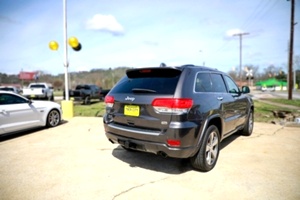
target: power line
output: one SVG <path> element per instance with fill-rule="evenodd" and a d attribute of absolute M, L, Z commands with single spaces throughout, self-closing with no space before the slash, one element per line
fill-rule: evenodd
<path fill-rule="evenodd" d="M 281 0 L 276 0 L 278 1 L 260 1 L 259 3 L 252 12 L 249 16 L 240 27 L 241 27 L 241 31 L 248 29 L 256 22 L 261 19 L 268 13 L 270 12 L 270 10 Z M 217 49 L 216 52 L 222 51 L 231 41 L 232 40 L 228 40 L 224 42 L 222 46 Z M 274 2 L 273 3 L 273 4 L 270 3 Z"/>
<path fill-rule="evenodd" d="M 280 1 L 278 0 L 276 1 L 260 1 L 260 4 L 255 8 L 253 13 L 248 17 L 241 27 L 243 29 L 248 29 L 254 24 L 258 21 L 259 21 L 269 13 L 272 8 Z M 262 3 L 265 2 L 265 3 L 263 6 Z M 270 3 L 273 2 L 273 4 Z"/>

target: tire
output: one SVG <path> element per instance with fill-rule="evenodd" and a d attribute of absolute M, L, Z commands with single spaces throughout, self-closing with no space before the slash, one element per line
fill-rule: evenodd
<path fill-rule="evenodd" d="M 248 136 L 250 136 L 252 134 L 254 125 L 254 117 L 253 110 L 251 109 L 248 115 L 248 116 L 245 127 L 244 128 L 241 132 L 241 135 Z"/>
<path fill-rule="evenodd" d="M 200 144 L 201 145 L 199 150 L 197 154 L 194 156 L 190 158 L 191 164 L 194 168 L 198 170 L 203 172 L 207 172 L 213 169 L 217 162 L 219 154 L 220 136 L 218 128 L 214 125 L 210 125 L 205 132 L 203 139 Z"/>
<path fill-rule="evenodd" d="M 46 121 L 47 119 L 46 126 L 49 127 L 54 127 L 58 125 L 59 125 L 61 117 L 59 111 L 55 109 L 51 110 L 48 114 L 47 117 Z"/>
<path fill-rule="evenodd" d="M 90 97 L 88 96 L 86 96 L 84 100 L 84 105 L 86 105 L 90 104 Z"/>

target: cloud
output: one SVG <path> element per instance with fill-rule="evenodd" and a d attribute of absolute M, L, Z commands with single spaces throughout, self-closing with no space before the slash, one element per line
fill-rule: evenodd
<path fill-rule="evenodd" d="M 243 31 L 239 29 L 229 29 L 231 30 L 227 30 L 226 33 L 226 37 L 231 37 L 235 34 L 243 33 Z"/>
<path fill-rule="evenodd" d="M 124 34 L 124 30 L 121 24 L 117 21 L 115 17 L 111 15 L 107 15 L 97 14 L 93 16 L 92 19 L 87 20 L 86 24 L 86 28 L 92 30 L 97 30 L 101 31 L 108 32 L 114 35 L 120 35 Z"/>
<path fill-rule="evenodd" d="M 236 37 L 233 37 L 237 34 L 246 33 L 246 32 L 240 29 L 236 28 L 234 29 L 230 29 L 226 31 L 223 39 L 225 40 L 229 40 L 236 39 Z M 247 35 L 249 34 L 247 31 Z"/>

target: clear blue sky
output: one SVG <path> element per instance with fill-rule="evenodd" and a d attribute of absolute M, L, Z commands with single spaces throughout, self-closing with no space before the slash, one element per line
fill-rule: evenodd
<path fill-rule="evenodd" d="M 192 0 L 96 0 L 87 0 L 83 1 L 73 0 L 68 0 L 67 4 L 68 14 L 68 37 L 76 36 L 82 45 L 82 50 L 78 52 L 73 51 L 69 46 L 69 71 L 79 71 L 97 68 L 115 68 L 121 66 L 131 67 L 158 66 L 162 62 L 171 65 L 192 64 L 209 66 L 227 72 L 235 67 L 239 68 L 239 37 L 231 35 L 238 33 L 249 32 L 243 38 L 243 65 L 252 64 L 263 69 L 272 64 L 278 67 L 286 68 L 288 57 L 288 43 L 290 31 L 290 18 L 291 2 L 284 0 L 212 0 L 208 1 Z M 17 74 L 22 70 L 30 72 L 40 70 L 54 75 L 64 73 L 63 60 L 63 0 L 44 1 L 38 0 L 0 0 L 0 73 Z M 300 55 L 300 1 L 296 0 L 295 22 L 299 22 L 295 26 L 294 55 Z M 51 51 L 47 44 L 52 40 L 57 41 L 60 46 L 58 51 Z"/>

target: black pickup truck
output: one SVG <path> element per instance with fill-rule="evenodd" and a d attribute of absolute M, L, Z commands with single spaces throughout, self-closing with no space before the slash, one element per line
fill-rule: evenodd
<path fill-rule="evenodd" d="M 75 90 L 69 90 L 69 94 L 70 100 L 77 101 L 82 101 L 82 103 L 86 105 L 89 104 L 92 99 L 102 100 L 103 98 L 103 94 L 101 93 L 102 89 L 96 85 L 90 84 L 81 84 L 76 86 Z M 64 99 L 65 97 L 65 91 L 64 93 Z"/>
<path fill-rule="evenodd" d="M 104 101 L 105 97 L 110 91 L 110 89 L 101 89 L 101 93 L 100 91 L 101 96 L 100 99 Z"/>

